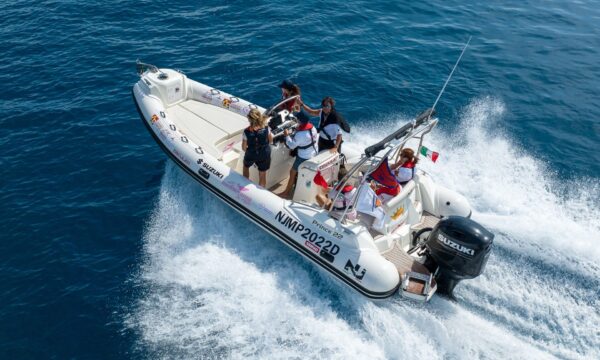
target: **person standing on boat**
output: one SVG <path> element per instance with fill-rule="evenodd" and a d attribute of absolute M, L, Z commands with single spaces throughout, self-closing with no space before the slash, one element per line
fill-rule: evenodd
<path fill-rule="evenodd" d="M 286 99 L 292 96 L 301 95 L 301 91 L 299 86 L 286 79 L 281 82 L 279 86 L 282 92 L 282 100 Z M 287 109 L 290 113 L 299 112 L 300 110 L 300 98 L 289 101 L 281 105 L 280 110 Z"/>
<path fill-rule="evenodd" d="M 279 195 L 285 198 L 290 197 L 292 189 L 295 184 L 300 164 L 318 154 L 318 143 L 317 145 L 318 134 L 314 126 L 310 123 L 309 118 L 305 113 L 301 112 L 296 115 L 299 124 L 293 136 L 290 136 L 288 129 L 284 130 L 285 141 L 287 146 L 293 151 L 293 150 L 297 149 L 296 158 L 290 171 L 290 176 L 285 191 Z"/>
<path fill-rule="evenodd" d="M 312 116 L 319 117 L 320 119 L 318 129 L 319 135 L 319 148 L 321 151 L 328 150 L 341 153 L 342 138 L 341 123 L 345 121 L 341 119 L 341 115 L 335 110 L 335 100 L 331 97 L 328 96 L 323 99 L 321 103 L 321 109 L 312 109 L 302 102 L 299 102 L 305 111 Z"/>
<path fill-rule="evenodd" d="M 245 152 L 243 163 L 243 176 L 249 179 L 249 168 L 255 164 L 257 165 L 259 172 L 259 185 L 266 188 L 266 174 L 270 167 L 271 157 L 271 150 L 270 145 L 273 141 L 273 137 L 267 124 L 267 119 L 258 109 L 251 109 L 247 116 L 250 126 L 244 130 L 243 137 L 242 148 Z"/>
<path fill-rule="evenodd" d="M 414 156 L 414 151 L 409 148 L 403 148 L 400 154 L 400 158 L 395 164 L 391 165 L 391 170 L 394 171 L 397 181 L 402 185 L 413 179 L 415 171 L 415 167 L 419 159 Z"/>

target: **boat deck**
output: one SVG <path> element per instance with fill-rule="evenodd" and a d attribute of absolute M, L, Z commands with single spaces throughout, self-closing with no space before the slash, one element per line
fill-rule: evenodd
<path fill-rule="evenodd" d="M 221 144 L 229 139 L 235 139 L 239 144 L 241 141 L 241 133 L 248 123 L 245 117 L 228 110 L 209 104 L 193 100 L 187 100 L 167 108 L 167 111 L 174 121 L 181 132 L 191 139 L 195 143 L 199 145 L 206 151 L 218 159 L 222 158 L 224 150 Z"/>
<path fill-rule="evenodd" d="M 425 266 L 418 262 L 404 251 L 401 248 L 396 242 L 393 247 L 381 255 L 386 259 L 395 265 L 402 279 L 402 277 L 409 272 L 414 272 L 429 276 L 431 273 Z M 425 284 L 421 282 L 411 282 L 407 290 L 412 293 L 419 294 L 423 293 L 425 286 Z M 435 284 L 435 279 L 432 279 L 432 288 Z"/>
<path fill-rule="evenodd" d="M 275 194 L 279 194 L 283 192 L 286 188 L 287 184 L 289 180 L 289 176 L 279 182 L 270 187 L 269 190 L 270 191 Z"/>
<path fill-rule="evenodd" d="M 414 225 L 412 228 L 413 231 L 418 231 L 424 228 L 431 228 L 435 227 L 440 220 L 439 218 L 426 211 L 423 211 L 421 221 L 420 223 Z"/>

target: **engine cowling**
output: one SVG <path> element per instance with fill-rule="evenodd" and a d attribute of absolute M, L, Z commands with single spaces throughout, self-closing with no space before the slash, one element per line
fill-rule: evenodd
<path fill-rule="evenodd" d="M 438 268 L 436 279 L 438 286 L 438 291 L 452 296 L 454 288 L 461 280 L 475 278 L 483 272 L 491 251 L 494 235 L 478 223 L 468 218 L 459 216 L 451 216 L 440 221 L 431 232 L 426 242 L 426 248 L 430 258 Z"/>

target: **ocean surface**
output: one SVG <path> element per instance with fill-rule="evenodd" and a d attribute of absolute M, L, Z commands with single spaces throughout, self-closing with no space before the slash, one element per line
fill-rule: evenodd
<path fill-rule="evenodd" d="M 497 3 L 452 1 L 307 1 L 292 3 L 269 1 L 2 1 L 0 7 L 0 359 L 248 359 L 599 359 L 600 351 L 600 7 L 597 1 L 506 1 Z M 456 303 L 438 296 L 425 306 L 397 298 L 375 304 L 352 291 L 220 202 L 169 161 L 142 125 L 131 97 L 136 59 L 184 71 L 189 77 L 267 107 L 280 97 L 276 84 L 286 77 L 301 85 L 304 101 L 316 107 L 323 96 L 330 94 L 353 127 L 345 146 L 358 148 L 374 143 L 433 103 L 469 35 L 474 37 L 437 107 L 441 124 L 427 140 L 427 146 L 441 153 L 438 163 L 420 163 L 438 182 L 464 194 L 473 206 L 474 218 L 496 234 L 495 247 L 483 276 L 458 286 Z"/>

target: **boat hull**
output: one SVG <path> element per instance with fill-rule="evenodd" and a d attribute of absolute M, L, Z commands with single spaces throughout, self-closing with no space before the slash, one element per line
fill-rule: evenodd
<path fill-rule="evenodd" d="M 246 179 L 206 152 L 199 147 L 194 147 L 185 136 L 177 131 L 177 126 L 168 119 L 168 111 L 159 99 L 151 94 L 146 93 L 137 83 L 132 92 L 133 99 L 141 119 L 148 131 L 163 150 L 180 168 L 220 199 L 247 218 L 303 256 L 331 274 L 337 279 L 367 297 L 373 299 L 383 299 L 395 295 L 401 283 L 399 275 L 394 265 L 382 257 L 375 248 L 361 246 L 358 238 L 365 235 L 361 230 L 344 227 L 322 210 L 309 205 L 294 203 L 280 198 Z"/>

